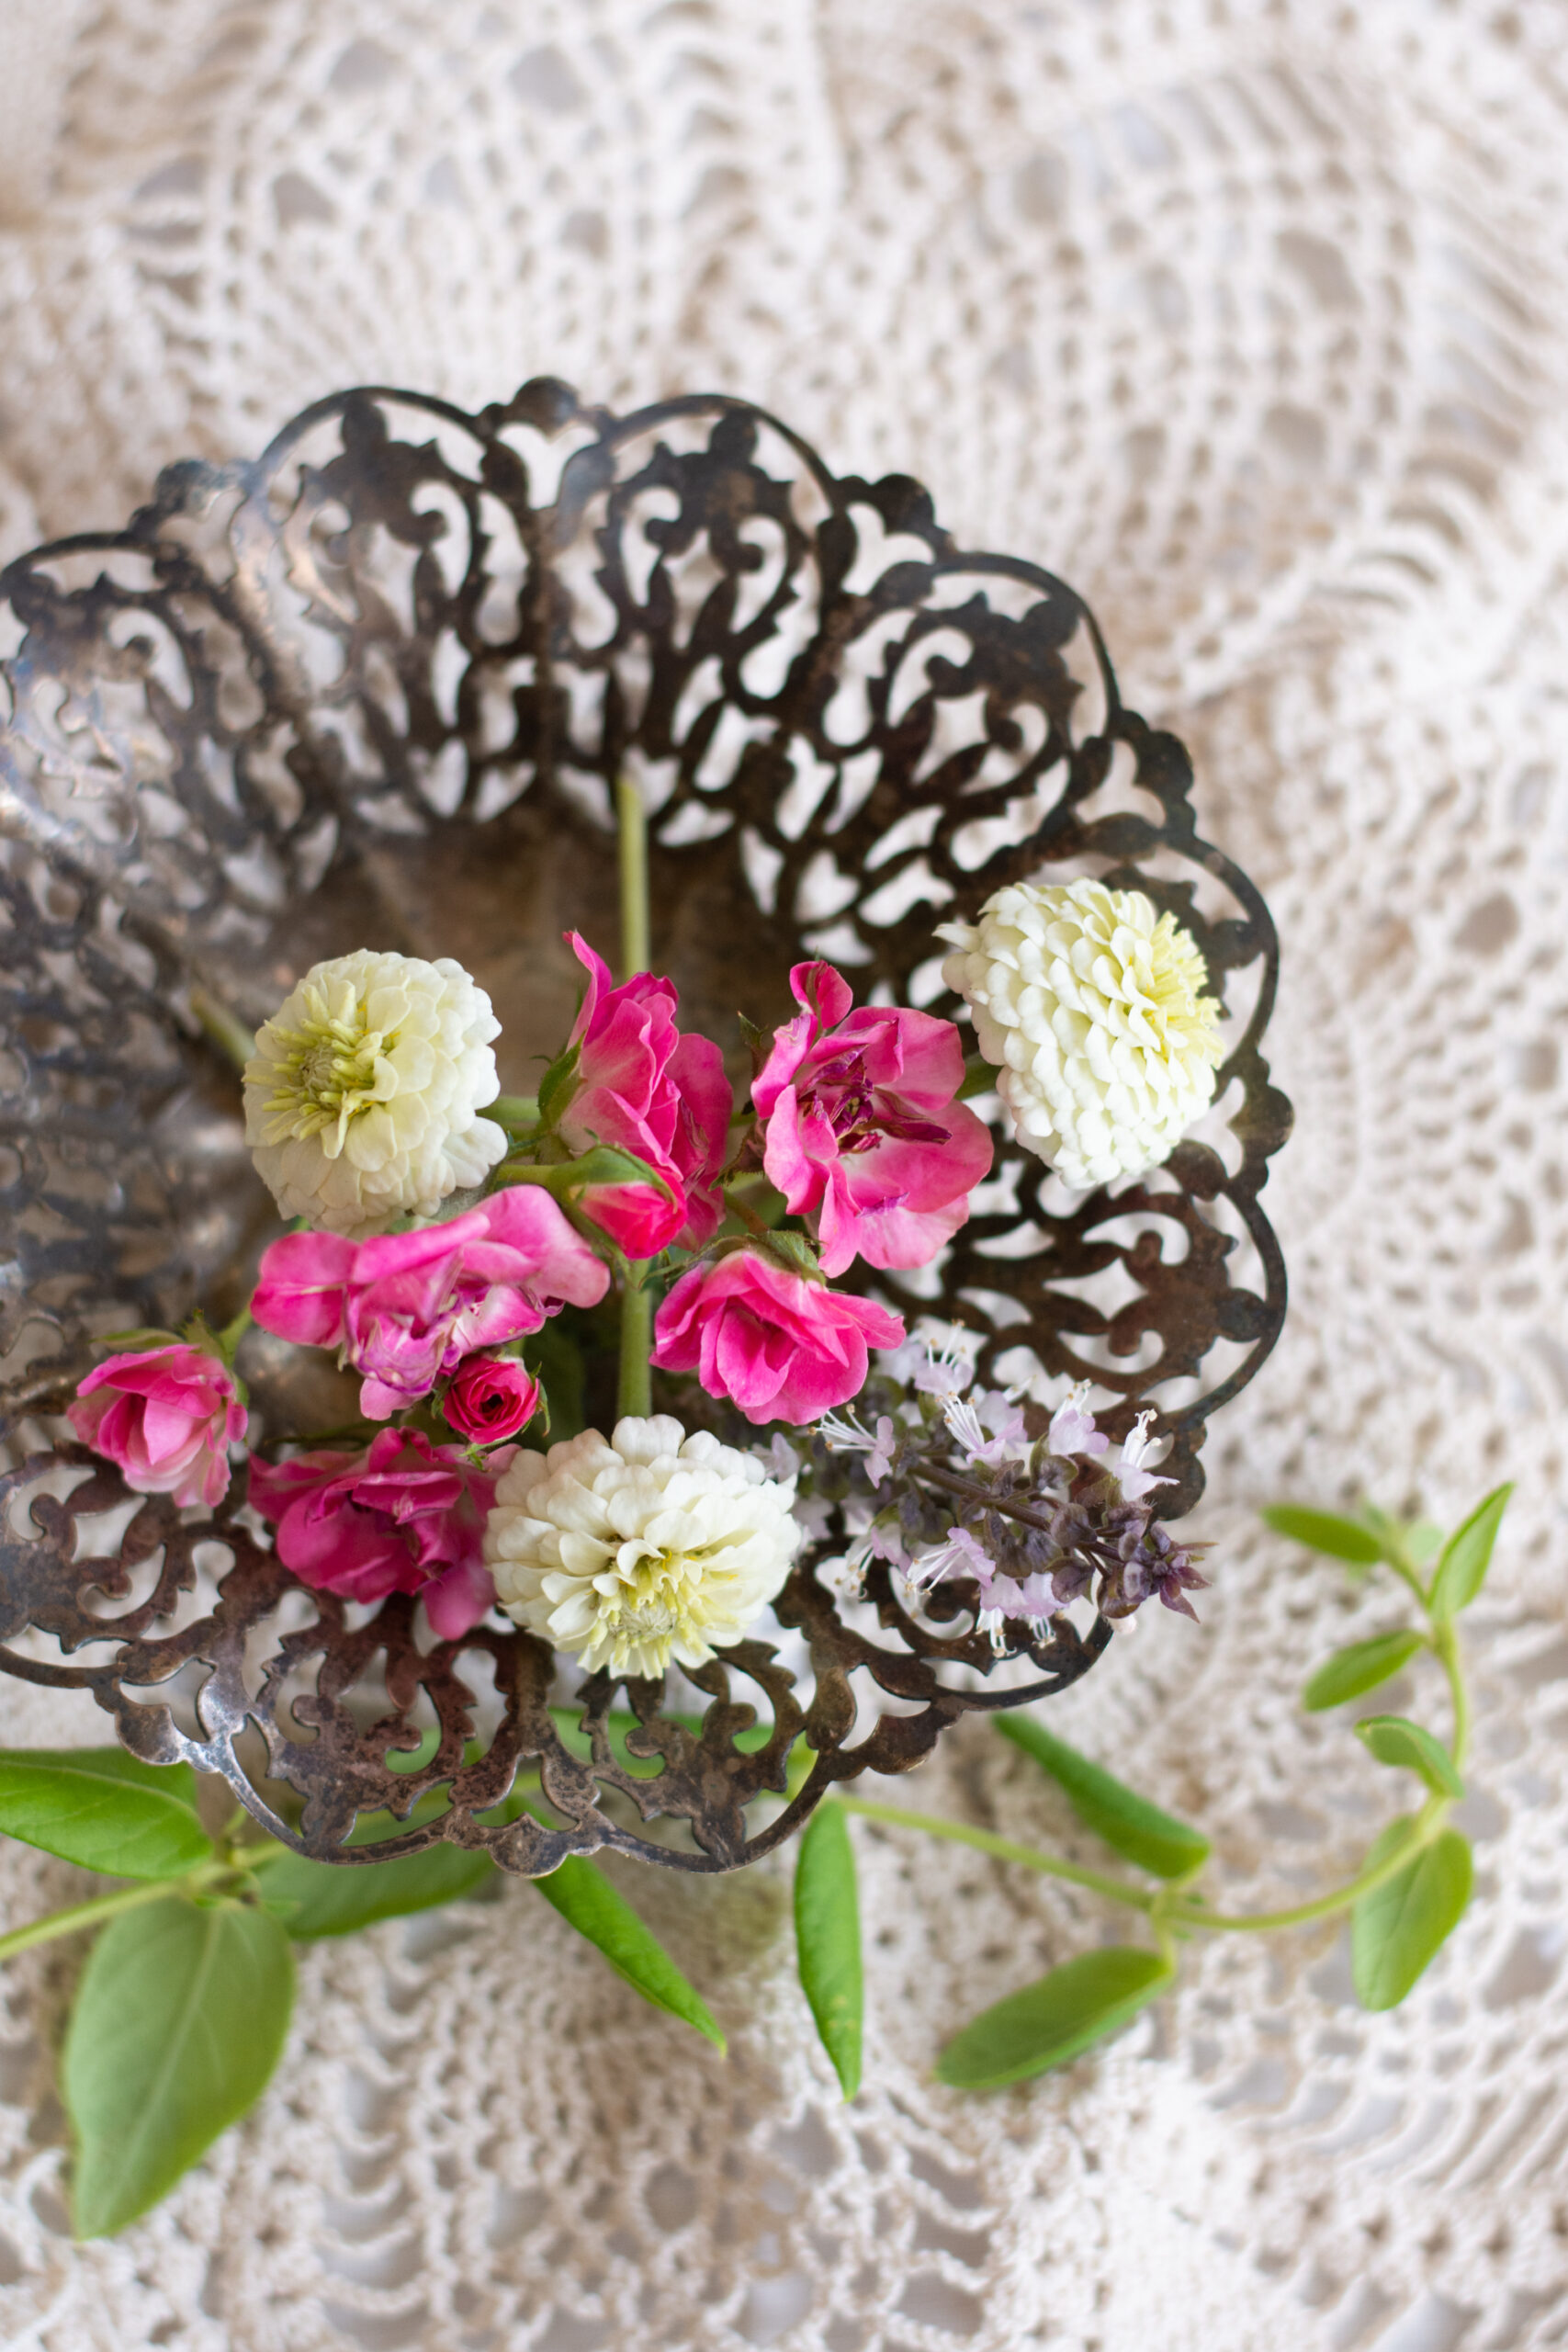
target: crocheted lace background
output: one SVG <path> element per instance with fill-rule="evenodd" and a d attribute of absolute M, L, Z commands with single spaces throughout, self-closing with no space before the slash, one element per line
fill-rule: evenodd
<path fill-rule="evenodd" d="M 548 371 L 617 406 L 690 388 L 734 389 L 787 416 L 842 470 L 916 472 L 961 540 L 1052 564 L 1096 605 L 1132 704 L 1194 745 L 1201 820 L 1269 891 L 1285 944 L 1273 1053 L 1300 1119 L 1267 1198 L 1291 1264 L 1294 1306 L 1278 1354 L 1215 1430 L 1201 1529 L 1218 1544 L 1201 1630 L 1160 1615 L 1054 1711 L 1059 1729 L 1212 1830 L 1231 1905 L 1297 1900 L 1346 1873 L 1397 1799 L 1340 1720 L 1300 1715 L 1301 1678 L 1334 1645 L 1393 1622 L 1393 1602 L 1261 1533 L 1256 1506 L 1281 1495 L 1458 1511 L 1503 1474 L 1521 1482 L 1472 1640 L 1479 1675 L 1472 1911 L 1402 2010 L 1362 2015 L 1336 1929 L 1190 1949 L 1179 1993 L 1107 2054 L 1009 2094 L 964 2099 L 928 2079 L 952 2023 L 1111 1930 L 1099 1906 L 955 1849 L 856 1825 L 872 1962 L 866 2090 L 840 2106 L 792 1978 L 785 1865 L 698 1886 L 617 1871 L 731 2033 L 728 2062 L 637 2000 L 527 1887 L 304 1953 L 297 2028 L 271 2093 L 159 2211 L 117 2243 L 71 2246 L 60 2193 L 65 2147 L 48 2053 L 76 1955 L 54 1946 L 6 1970 L 0 2025 L 0 2306 L 7 2343 L 49 2351 L 616 2351 L 634 2343 L 671 2352 L 1505 2352 L 1568 2343 L 1568 1642 L 1562 1607 L 1568 719 L 1568 23 L 1560 0 L 7 0 L 0 94 L 0 537 L 4 550 L 122 518 L 175 456 L 250 454 L 310 397 L 354 381 L 403 382 L 477 405 Z M 1068 1829 L 1032 1767 L 980 1725 L 897 1793 L 1034 1838 Z M 14 1846 L 0 1855 L 7 1917 L 72 1897 L 79 1875 Z M 6 1685 L 5 1739 L 98 1738 L 102 1719 Z"/>

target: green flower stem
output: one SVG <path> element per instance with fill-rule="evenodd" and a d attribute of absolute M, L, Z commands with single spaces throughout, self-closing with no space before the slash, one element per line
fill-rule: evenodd
<path fill-rule="evenodd" d="M 1309 1903 L 1277 1912 L 1250 1915 L 1228 1915 L 1212 1912 L 1191 1897 L 1179 1897 L 1164 1905 L 1164 1917 L 1180 1927 L 1216 1930 L 1269 1931 L 1292 1928 L 1341 1913 L 1404 1870 L 1419 1849 L 1430 1842 L 1447 1816 L 1450 1802 L 1435 1796 L 1420 1810 L 1412 1837 L 1398 1847 L 1375 1868 L 1363 1872 L 1347 1885 Z"/>
<path fill-rule="evenodd" d="M 652 1294 L 646 1284 L 634 1285 L 628 1279 L 622 1287 L 617 1402 L 618 1416 L 647 1417 L 651 1409 L 650 1353 L 652 1340 Z"/>
<path fill-rule="evenodd" d="M 238 1345 L 253 1324 L 252 1305 L 248 1302 L 217 1335 L 226 1361 L 231 1368 Z"/>
<path fill-rule="evenodd" d="M 532 1130 L 538 1124 L 539 1111 L 536 1098 L 507 1095 L 502 1094 L 487 1106 L 484 1114 L 510 1132 L 525 1132 Z"/>
<path fill-rule="evenodd" d="M 237 1068 L 243 1070 L 255 1054 L 255 1037 L 223 1003 L 203 988 L 197 986 L 191 989 L 188 1000 L 191 1011 L 205 1034 Z"/>
<path fill-rule="evenodd" d="M 964 1844 L 996 1858 L 1079 1884 L 1111 1899 L 1149 1914 L 1159 1899 L 1156 1892 L 1142 1890 L 1118 1879 L 1017 1844 L 993 1834 L 951 1819 L 919 1814 L 855 1796 L 838 1795 L 833 1799 L 848 1811 L 897 1826 L 919 1829 L 935 1837 Z"/>
<path fill-rule="evenodd" d="M 234 1864 L 227 1860 L 215 1860 L 179 1878 L 147 1882 L 62 1909 L 0 1936 L 0 1962 L 28 1948 L 72 1934 L 125 1912 L 163 1898 L 174 1892 L 193 1892 L 234 1874 Z"/>
<path fill-rule="evenodd" d="M 649 968 L 650 953 L 646 810 L 637 786 L 624 775 L 617 778 L 615 790 L 619 851 L 622 980 L 627 980 Z"/>
<path fill-rule="evenodd" d="M 726 1181 L 724 1190 L 728 1209 L 752 1235 L 766 1239 L 770 1230 L 765 1222 L 738 1192 L 734 1183 Z"/>

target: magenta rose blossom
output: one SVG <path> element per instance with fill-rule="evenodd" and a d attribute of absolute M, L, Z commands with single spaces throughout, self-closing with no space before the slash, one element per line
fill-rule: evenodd
<path fill-rule="evenodd" d="M 139 1493 L 170 1493 L 177 1504 L 216 1506 L 231 1484 L 227 1448 L 244 1435 L 248 1417 L 233 1375 L 216 1356 L 189 1344 L 174 1344 L 111 1357 L 86 1374 L 66 1413 L 79 1439 L 118 1467 L 128 1486 Z"/>
<path fill-rule="evenodd" d="M 672 1287 L 656 1317 L 653 1364 L 672 1372 L 695 1372 L 708 1395 L 732 1399 L 752 1422 L 806 1423 L 855 1396 L 866 1379 L 868 1347 L 889 1348 L 902 1343 L 906 1329 L 900 1317 L 870 1301 L 839 1294 L 750 1249 L 693 1266 Z"/>
<path fill-rule="evenodd" d="M 362 1374 L 361 1410 L 380 1420 L 419 1400 L 468 1354 L 536 1330 L 564 1304 L 590 1306 L 604 1296 L 609 1272 L 543 1187 L 511 1185 L 461 1216 L 412 1232 L 355 1243 L 324 1233 L 290 1235 L 271 1245 L 263 1257 L 252 1313 L 263 1328 L 296 1343 L 342 1349 L 344 1360 Z"/>
<path fill-rule="evenodd" d="M 250 1501 L 276 1530 L 276 1550 L 285 1566 L 308 1585 L 356 1601 L 374 1602 L 395 1591 L 419 1594 L 436 1636 L 452 1640 L 468 1632 L 494 1602 L 494 1589 L 482 1559 L 482 1538 L 497 1480 L 514 1451 L 491 1455 L 481 1469 L 467 1463 L 458 1448 L 436 1448 L 419 1431 L 383 1430 L 363 1453 L 313 1452 L 274 1464 L 254 1455 L 250 1467 Z"/>
<path fill-rule="evenodd" d="M 581 1210 L 633 1259 L 649 1258 L 678 1238 L 686 1247 L 700 1248 L 716 1229 L 724 1213 L 716 1179 L 722 1170 L 734 1096 L 717 1046 L 706 1038 L 679 1031 L 673 1018 L 679 997 L 672 982 L 646 973 L 612 987 L 608 967 L 578 933 L 564 934 L 589 975 L 587 991 L 568 1043 L 579 1046 L 575 1088 L 558 1124 L 560 1135 L 581 1156 L 596 1142 L 622 1148 L 652 1165 L 670 1191 L 639 1182 L 591 1186 L 581 1198 Z"/>
<path fill-rule="evenodd" d="M 447 1422 L 470 1442 L 487 1445 L 498 1443 L 523 1429 L 538 1409 L 541 1395 L 539 1384 L 521 1361 L 479 1352 L 465 1358 L 454 1374 L 442 1405 Z"/>
<path fill-rule="evenodd" d="M 821 1267 L 831 1277 L 843 1272 L 857 1255 L 877 1268 L 908 1268 L 925 1264 L 968 1217 L 970 1192 L 990 1170 L 994 1144 L 985 1123 L 954 1098 L 965 1074 L 962 1040 L 954 1024 L 915 1010 L 853 1006 L 850 986 L 831 966 L 818 961 L 795 966 L 790 983 L 803 1012 L 776 1032 L 771 1055 L 752 1088 L 753 1103 L 765 1125 L 764 1171 L 795 1214 L 818 1213 Z"/>

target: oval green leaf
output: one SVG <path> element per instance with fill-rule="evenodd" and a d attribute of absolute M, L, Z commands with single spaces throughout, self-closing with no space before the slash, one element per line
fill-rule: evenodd
<path fill-rule="evenodd" d="M 1184 1878 L 1202 1865 L 1212 1849 L 1204 1835 L 1150 1803 L 1029 1717 L 1010 1715 L 999 1718 L 997 1728 L 1043 1769 L 1060 1785 L 1078 1817 L 1113 1849 L 1150 1873 L 1165 1879 Z"/>
<path fill-rule="evenodd" d="M 835 2069 L 846 2101 L 854 2098 L 861 2080 L 863 2007 L 863 1984 L 855 1865 L 847 1819 L 840 1806 L 829 1799 L 818 1806 L 799 1842 L 794 1884 L 794 1904 L 798 1973 L 823 2046 Z"/>
<path fill-rule="evenodd" d="M 1303 1704 L 1308 1711 L 1318 1712 L 1342 1704 L 1392 1678 L 1424 1644 L 1424 1636 L 1416 1630 L 1402 1629 L 1348 1645 L 1332 1655 L 1311 1677 L 1303 1689 Z"/>
<path fill-rule="evenodd" d="M 1416 1770 L 1434 1793 L 1462 1799 L 1465 1786 L 1446 1747 L 1423 1727 L 1402 1716 L 1382 1715 L 1365 1718 L 1353 1726 L 1376 1759 L 1391 1766 Z"/>
<path fill-rule="evenodd" d="M 364 1865 L 319 1862 L 286 1849 L 265 1860 L 258 1872 L 263 1905 L 281 1920 L 294 1939 L 312 1939 L 349 1933 L 384 1919 L 416 1913 L 468 1894 L 492 1874 L 493 1866 L 487 1855 L 444 1843 L 415 1854 Z"/>
<path fill-rule="evenodd" d="M 1296 1506 L 1280 1505 L 1264 1508 L 1260 1516 L 1271 1529 L 1318 1552 L 1363 1568 L 1376 1564 L 1384 1555 L 1377 1536 L 1362 1524 L 1333 1513 Z"/>
<path fill-rule="evenodd" d="M 1471 1893 L 1472 1871 L 1471 1848 L 1459 1832 L 1446 1828 L 1396 1873 L 1354 1905 L 1351 1917 L 1353 1981 L 1358 1998 L 1368 2010 L 1382 2011 L 1398 2005 L 1411 1989 L 1461 1917 Z M 1410 1834 L 1409 1819 L 1392 1824 L 1372 1845 L 1363 1868 L 1372 1868 Z"/>
<path fill-rule="evenodd" d="M 117 1748 L 108 1750 L 0 1752 L 0 1831 L 85 1867 L 117 1876 L 151 1879 L 180 1876 L 211 1856 L 212 1848 L 196 1813 L 196 1779 L 187 1766 L 152 1767 Z"/>
<path fill-rule="evenodd" d="M 115 1918 L 95 1942 L 79 1986 L 63 2052 L 62 2085 L 77 2146 L 72 2196 L 74 2233 L 84 2239 L 113 2234 L 156 2203 L 225 2128 L 247 2111 L 269 2080 L 285 2043 L 292 2001 L 293 1968 L 287 1935 L 266 1912 L 230 1903 L 198 1905 L 172 1894 Z"/>
<path fill-rule="evenodd" d="M 1487 1572 L 1500 1523 L 1514 1487 L 1510 1481 L 1494 1489 L 1450 1538 L 1440 1554 L 1432 1582 L 1430 1604 L 1434 1616 L 1448 1620 L 1471 1604 L 1478 1594 Z"/>
<path fill-rule="evenodd" d="M 725 2039 L 701 1997 L 629 1904 L 591 1861 L 570 1856 L 551 1873 L 530 1883 L 585 1939 L 594 1944 L 614 1969 L 647 2000 L 694 2028 L 724 2052 Z"/>
<path fill-rule="evenodd" d="M 935 2071 L 938 2079 L 953 2086 L 976 2089 L 998 2087 L 1064 2064 L 1130 2022 L 1173 1980 L 1174 1969 L 1158 1954 L 1132 1947 L 1113 1946 L 1082 1955 L 977 2015 L 942 2051 Z"/>

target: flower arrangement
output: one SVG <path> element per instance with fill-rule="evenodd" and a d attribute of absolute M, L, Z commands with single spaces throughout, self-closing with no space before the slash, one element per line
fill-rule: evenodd
<path fill-rule="evenodd" d="M 436 1639 L 457 1641 L 498 1609 L 578 1673 L 657 1683 L 742 1641 L 783 1588 L 807 1530 L 832 1511 L 851 1532 L 836 1573 L 850 1600 L 872 1561 L 886 1565 L 911 1611 L 967 1609 L 1001 1657 L 1084 1600 L 1109 1627 L 1153 1600 L 1190 1617 L 1201 1547 L 1179 1544 L 1155 1514 L 1163 1486 L 1145 1413 L 1112 1452 L 1079 1384 L 1049 1408 L 976 1384 L 962 1331 L 910 1340 L 900 1314 L 840 1278 L 926 1266 L 961 1227 L 993 1161 L 992 1135 L 964 1097 L 996 1085 L 1020 1136 L 1076 1183 L 1141 1172 L 1170 1149 L 1213 1091 L 1216 1012 L 1195 943 L 1139 894 L 1079 883 L 1009 886 L 968 925 L 944 925 L 950 981 L 974 1012 L 976 1057 L 953 1022 L 904 1007 L 855 1004 L 847 978 L 822 959 L 791 972 L 797 1012 L 768 1037 L 748 1024 L 752 1080 L 739 1110 L 718 1043 L 681 1028 L 673 984 L 642 968 L 635 891 L 622 980 L 579 934 L 567 935 L 586 980 L 577 1019 L 531 1100 L 500 1096 L 490 1000 L 457 964 L 363 950 L 314 967 L 261 1030 L 243 1067 L 248 1141 L 289 1230 L 265 1249 L 248 1306 L 225 1328 L 117 1334 L 67 1409 L 75 1433 L 136 1491 L 211 1509 L 237 1474 L 283 1567 L 304 1586 L 360 1604 L 416 1596 Z M 343 1870 L 243 1833 L 243 1815 L 209 1835 L 191 1770 L 91 1752 L 0 1757 L 0 1827 L 132 1883 L 0 1938 L 0 1956 L 101 1921 L 65 2044 L 62 2082 L 76 2136 L 75 2215 L 83 2234 L 118 2228 L 141 2211 L 261 2089 L 280 2050 L 291 1997 L 289 1944 L 472 1892 L 491 1860 L 452 1846 Z M 1359 1695 L 1428 1646 L 1449 1670 L 1457 1720 L 1450 1747 L 1400 1716 L 1359 1725 L 1372 1754 L 1421 1778 L 1427 1804 L 1383 1832 L 1351 1886 L 1282 1914 L 1227 1917 L 1200 1890 L 1208 1841 L 1024 1717 L 998 1725 L 1055 1781 L 1080 1818 L 1150 1885 L 838 1790 L 811 1816 L 795 1871 L 800 1980 L 846 2097 L 858 2086 L 863 1986 L 851 1815 L 968 1841 L 1010 1863 L 1067 1877 L 1141 1917 L 1151 1940 L 1088 1953 L 971 2021 L 941 2056 L 944 2081 L 986 2088 L 1059 2064 L 1132 2018 L 1172 1981 L 1178 1938 L 1201 1930 L 1281 1927 L 1351 1911 L 1360 1992 L 1373 2007 L 1400 1998 L 1458 1917 L 1469 1892 L 1468 1848 L 1448 1823 L 1467 1738 L 1453 1617 L 1478 1588 L 1506 1492 L 1450 1539 L 1429 1587 L 1417 1567 L 1422 1531 L 1289 1514 L 1281 1525 L 1353 1560 L 1386 1559 L 1414 1589 L 1429 1622 L 1343 1653 L 1308 1688 L 1313 1707 Z M 358 1429 L 251 1446 L 240 1356 L 251 1329 L 335 1357 L 358 1380 Z M 534 1883 L 650 2000 L 721 2042 L 703 1999 L 590 1861 L 570 1857 Z M 539 1339 L 565 1311 L 598 1311 L 618 1300 L 617 1416 L 554 1436 L 563 1397 Z M 501 1815 L 547 1804 L 535 1772 L 517 1776 Z M 654 1371 L 707 1419 L 652 1409 Z M 638 872 L 636 812 L 623 808 L 623 853 Z M 362 1846 L 396 1824 L 369 1816 L 353 1833 Z M 788 1790 L 814 1760 L 802 1739 Z"/>
<path fill-rule="evenodd" d="M 1094 619 L 1066 582 L 1012 557 L 964 557 L 908 480 L 847 481 L 744 401 L 682 399 L 618 420 L 545 379 L 471 418 L 415 393 L 334 395 L 287 427 L 254 468 L 173 468 L 126 533 L 103 536 L 90 589 L 40 549 L 0 582 L 24 640 L 1 752 L 15 806 L 65 887 L 10 900 L 27 1020 L 6 1030 L 39 1136 L 67 1136 L 68 1185 L 44 1148 L 17 1176 L 18 1293 L 88 1267 L 53 1359 L 11 1389 L 25 1409 L 69 1407 L 69 1478 L 47 1453 L 0 1475 L 6 1619 L 116 1662 L 46 1671 L 115 1705 L 121 1748 L 0 1755 L 0 1826 L 104 1877 L 83 1902 L 0 1935 L 0 1954 L 90 1933 L 61 2060 L 80 2233 L 117 2230 L 151 2204 L 264 2087 L 288 2027 L 293 1946 L 480 1891 L 498 1864 L 520 1874 L 648 2000 L 722 2047 L 706 2003 L 592 1859 L 601 1849 L 728 1870 L 793 1836 L 798 1973 L 846 2096 L 858 2082 L 863 1986 L 852 1820 L 944 1838 L 1095 1890 L 1142 1939 L 1070 1961 L 949 2045 L 940 2073 L 973 2087 L 1039 2071 L 1116 2029 L 1166 1986 L 1182 1938 L 1351 1914 L 1363 1997 L 1397 1999 L 1453 1923 L 1469 1875 L 1449 1814 L 1468 1736 L 1454 1615 L 1477 1589 L 1505 1498 L 1493 1496 L 1426 1572 L 1427 1530 L 1298 1514 L 1306 1540 L 1395 1567 L 1423 1611 L 1314 1677 L 1309 1704 L 1352 1699 L 1428 1653 L 1447 1670 L 1457 1717 L 1448 1746 L 1402 1717 L 1362 1725 L 1371 1753 L 1426 1789 L 1345 1889 L 1288 1913 L 1231 1919 L 1202 1895 L 1207 1840 L 1019 1714 L 1001 1724 L 1133 1876 L 852 1793 L 859 1772 L 908 1770 L 962 1710 L 1010 1707 L 1075 1679 L 1145 1600 L 1190 1615 L 1201 1550 L 1172 1533 L 1199 1490 L 1205 1410 L 1257 1370 L 1283 1317 L 1284 1267 L 1257 1196 L 1291 1116 L 1259 1052 L 1275 973 L 1273 927 L 1248 879 L 1194 831 L 1183 747 L 1123 707 Z M 577 939 L 582 1002 L 529 1098 L 499 1093 L 494 1009 L 460 964 L 364 949 L 311 967 L 252 1038 L 214 992 L 254 985 L 262 875 L 307 907 L 342 837 L 466 842 L 527 783 L 514 841 L 557 880 L 583 845 L 558 763 L 618 811 L 624 915 L 618 977 Z M 141 1022 L 189 1069 L 191 1016 L 243 1069 L 248 1144 L 285 1220 L 237 1317 L 112 1335 L 90 1374 L 73 1349 L 93 1320 L 167 1319 L 194 1260 L 219 1283 L 238 1221 L 184 1248 L 183 1148 L 136 1173 L 170 1253 L 150 1272 L 104 1215 L 152 1116 L 120 1042 Z M 729 1060 L 650 967 L 640 802 L 615 770 L 635 751 L 660 793 L 659 854 L 728 826 L 734 920 L 705 969 L 750 967 L 753 909 L 790 941 L 795 1012 Z M 1185 1134 L 1219 1086 L 1218 1001 L 1248 965 L 1261 984 L 1224 1038 L 1239 1167 Z M 1078 1380 L 1089 1332 L 1156 1342 L 1102 1430 Z M 438 648 L 465 664 L 455 702 L 431 694 L 414 741 L 386 723 L 384 677 L 435 678 Z M 1193 1370 L 1222 1334 L 1245 1351 L 1218 1389 L 1150 1424 L 1141 1396 Z M 511 628 L 479 482 L 541 567 Z M 194 1730 L 130 1693 L 190 1661 L 209 1669 Z M 508 1711 L 479 1742 L 457 1661 L 493 1662 Z M 1052 1286 L 1098 1266 L 1131 1275 L 1136 1301 L 1102 1314 Z M 173 1623 L 214 1535 L 232 1559 L 209 1618 Z M 547 507 L 516 443 L 579 432 Z M 782 570 L 758 609 L 747 514 L 783 526 Z M 873 518 L 923 551 L 852 589 Z M 609 664 L 570 570 L 574 547 L 618 612 Z M 254 763 L 280 724 L 310 738 L 285 784 Z M 389 546 L 419 550 L 411 621 L 380 576 Z M 743 662 L 746 720 L 777 731 L 722 773 Z M 130 1489 L 144 1498 L 109 1561 L 89 1527 Z M 355 1660 L 384 1657 L 391 1712 L 366 1724 Z M 769 1610 L 810 1660 L 808 1708 L 771 1644 Z M 129 707 L 138 763 L 122 794 L 102 763 Z M 153 1590 L 108 1620 L 93 1604 L 156 1558 Z M 694 718 L 693 613 L 722 682 Z M 85 799 L 114 798 L 117 826 L 82 829 L 77 751 L 91 743 Z M 1056 1376 L 1009 1389 L 1013 1327 Z M 807 901 L 829 868 L 853 894 L 829 931 Z M 1151 818 L 1099 797 L 1126 754 Z M 943 951 L 959 1025 L 919 1012 Z M 339 723 L 378 745 L 375 774 L 342 771 Z M 234 682 L 266 707 L 243 744 L 227 728 Z M 258 1732 L 282 1781 L 261 1789 L 235 1741 Z M 653 485 L 681 514 L 643 540 L 638 500 Z M 855 1717 L 856 1669 L 907 1704 Z M 504 670 L 511 741 L 475 721 Z M 303 1422 L 289 1399 L 335 1384 L 350 1401 Z M 279 1639 L 276 1611 L 312 1590 L 316 1623 Z M 312 1668 L 311 1741 L 282 1722 Z M 116 570 L 128 548 L 151 560 L 152 594 Z M 94 1029 L 121 911 L 112 1018 Z M 634 716 L 615 663 L 653 681 Z M 938 1319 L 905 1336 L 911 1295 Z"/>

